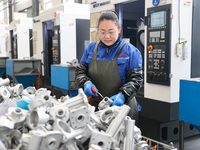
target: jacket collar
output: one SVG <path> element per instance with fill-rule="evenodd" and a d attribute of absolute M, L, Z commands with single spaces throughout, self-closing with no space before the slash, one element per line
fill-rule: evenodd
<path fill-rule="evenodd" d="M 116 46 L 116 44 L 117 46 L 120 40 L 120 36 L 119 35 L 117 40 L 113 45 L 109 46 L 106 45 L 100 40 L 99 46 L 102 47 L 104 47 L 110 49 Z"/>

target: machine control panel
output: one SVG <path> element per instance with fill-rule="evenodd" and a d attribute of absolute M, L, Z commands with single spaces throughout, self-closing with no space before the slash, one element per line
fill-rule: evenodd
<path fill-rule="evenodd" d="M 169 76 L 170 70 L 170 31 L 170 23 L 171 25 L 170 18 L 170 13 L 171 5 L 163 5 L 165 6 L 160 6 L 147 9 L 147 19 L 148 17 L 147 31 L 147 74 L 146 72 L 147 78 L 147 83 L 161 84 L 164 85 L 170 85 L 170 80 Z"/>
<path fill-rule="evenodd" d="M 52 30 L 53 30 L 52 45 L 52 50 L 51 48 L 52 52 L 52 60 L 53 64 L 60 64 L 60 37 L 59 30 L 59 26 L 54 26 Z"/>

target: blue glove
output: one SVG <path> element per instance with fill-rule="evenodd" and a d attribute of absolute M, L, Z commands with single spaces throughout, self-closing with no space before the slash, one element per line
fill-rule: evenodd
<path fill-rule="evenodd" d="M 28 110 L 29 110 L 28 105 L 33 101 L 31 100 L 21 100 L 16 102 L 17 106 L 23 109 Z"/>
<path fill-rule="evenodd" d="M 98 96 L 98 95 L 93 93 L 92 88 L 93 86 L 95 88 L 97 92 L 98 92 L 98 91 L 95 85 L 91 82 L 87 82 L 84 86 L 84 91 L 87 96 Z"/>
<path fill-rule="evenodd" d="M 138 104 L 140 103 L 137 102 L 138 111 L 141 111 L 142 110 L 142 106 Z"/>
<path fill-rule="evenodd" d="M 109 98 L 114 101 L 111 106 L 122 106 L 123 105 L 125 101 L 125 96 L 124 98 L 123 94 L 119 93 L 115 95 Z"/>

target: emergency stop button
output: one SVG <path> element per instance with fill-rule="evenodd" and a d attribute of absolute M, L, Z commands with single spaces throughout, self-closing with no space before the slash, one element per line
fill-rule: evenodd
<path fill-rule="evenodd" d="M 149 45 L 148 48 L 148 50 L 153 50 L 153 46 L 151 45 Z"/>

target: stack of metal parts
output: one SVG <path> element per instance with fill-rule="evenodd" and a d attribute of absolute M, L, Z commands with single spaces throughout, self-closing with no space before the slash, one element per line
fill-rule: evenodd
<path fill-rule="evenodd" d="M 33 87 L 25 88 L 20 84 L 10 88 L 8 79 L 0 79 L 0 92 L 1 102 L 0 106 L 9 107 L 7 109 L 6 113 L 0 116 L 0 149 L 3 150 L 11 149 L 20 150 L 111 150 L 147 150 L 149 147 L 146 142 L 142 139 L 141 132 L 139 128 L 135 126 L 135 121 L 130 118 L 127 115 L 130 109 L 130 107 L 126 105 L 119 107 L 116 106 L 110 107 L 109 98 L 105 98 L 99 105 L 100 110 L 96 112 L 94 107 L 89 104 L 87 98 L 82 89 L 79 89 L 79 94 L 75 97 L 71 98 L 67 96 L 56 99 L 55 96 L 51 96 L 51 91 L 41 88 L 37 90 Z M 32 100 L 31 104 L 28 105 L 30 111 L 16 107 L 10 107 L 6 104 L 13 104 L 20 100 Z"/>

